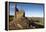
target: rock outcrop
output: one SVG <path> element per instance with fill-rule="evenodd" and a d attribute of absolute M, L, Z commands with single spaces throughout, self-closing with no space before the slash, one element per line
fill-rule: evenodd
<path fill-rule="evenodd" d="M 20 11 L 16 8 L 15 15 L 14 17 L 16 18 L 14 20 L 10 22 L 9 29 L 25 29 L 29 28 L 29 22 L 27 18 L 26 20 L 25 13 L 26 12 Z"/>

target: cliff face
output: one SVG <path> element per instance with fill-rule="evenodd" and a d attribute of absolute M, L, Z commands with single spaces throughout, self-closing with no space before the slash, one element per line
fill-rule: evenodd
<path fill-rule="evenodd" d="M 14 19 L 14 21 L 10 22 L 10 29 L 25 29 L 29 28 L 29 23 L 28 19 L 27 19 L 24 17 L 18 19 Z"/>
<path fill-rule="evenodd" d="M 25 18 L 25 13 L 22 11 L 17 10 L 16 12 L 15 10 L 15 17 L 14 15 L 15 19 L 14 20 L 10 22 L 9 29 L 24 29 L 29 28 L 29 23 L 28 19 Z"/>
<path fill-rule="evenodd" d="M 16 16 L 14 20 L 10 22 L 10 29 L 24 29 L 29 28 L 29 23 L 28 18 L 27 20 L 24 16 L 23 18 L 24 13 L 20 11 L 15 13 L 17 14 L 14 16 Z"/>

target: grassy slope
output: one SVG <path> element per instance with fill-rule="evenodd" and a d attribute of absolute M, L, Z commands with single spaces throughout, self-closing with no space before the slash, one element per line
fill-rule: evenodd
<path fill-rule="evenodd" d="M 41 17 L 28 17 L 29 21 L 30 20 L 32 19 L 35 23 L 40 25 L 44 25 L 44 19 Z"/>

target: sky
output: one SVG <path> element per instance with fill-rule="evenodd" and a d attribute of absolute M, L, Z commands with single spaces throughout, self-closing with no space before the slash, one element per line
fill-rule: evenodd
<path fill-rule="evenodd" d="M 23 9 L 25 12 L 25 16 L 28 17 L 43 17 L 43 13 L 44 9 L 43 10 L 44 6 L 43 4 L 38 4 L 30 3 L 26 4 L 22 3 L 16 3 L 16 7 L 19 9 Z M 14 3 L 10 3 L 10 15 L 14 15 L 15 7 Z"/>

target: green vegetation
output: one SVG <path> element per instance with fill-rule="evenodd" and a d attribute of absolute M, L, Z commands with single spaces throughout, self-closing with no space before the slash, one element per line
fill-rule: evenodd
<path fill-rule="evenodd" d="M 9 22 L 13 20 L 14 16 L 9 16 Z"/>
<path fill-rule="evenodd" d="M 33 19 L 31 20 L 37 24 L 42 25 L 44 25 L 44 18 L 40 17 L 28 17 L 29 20 Z"/>

